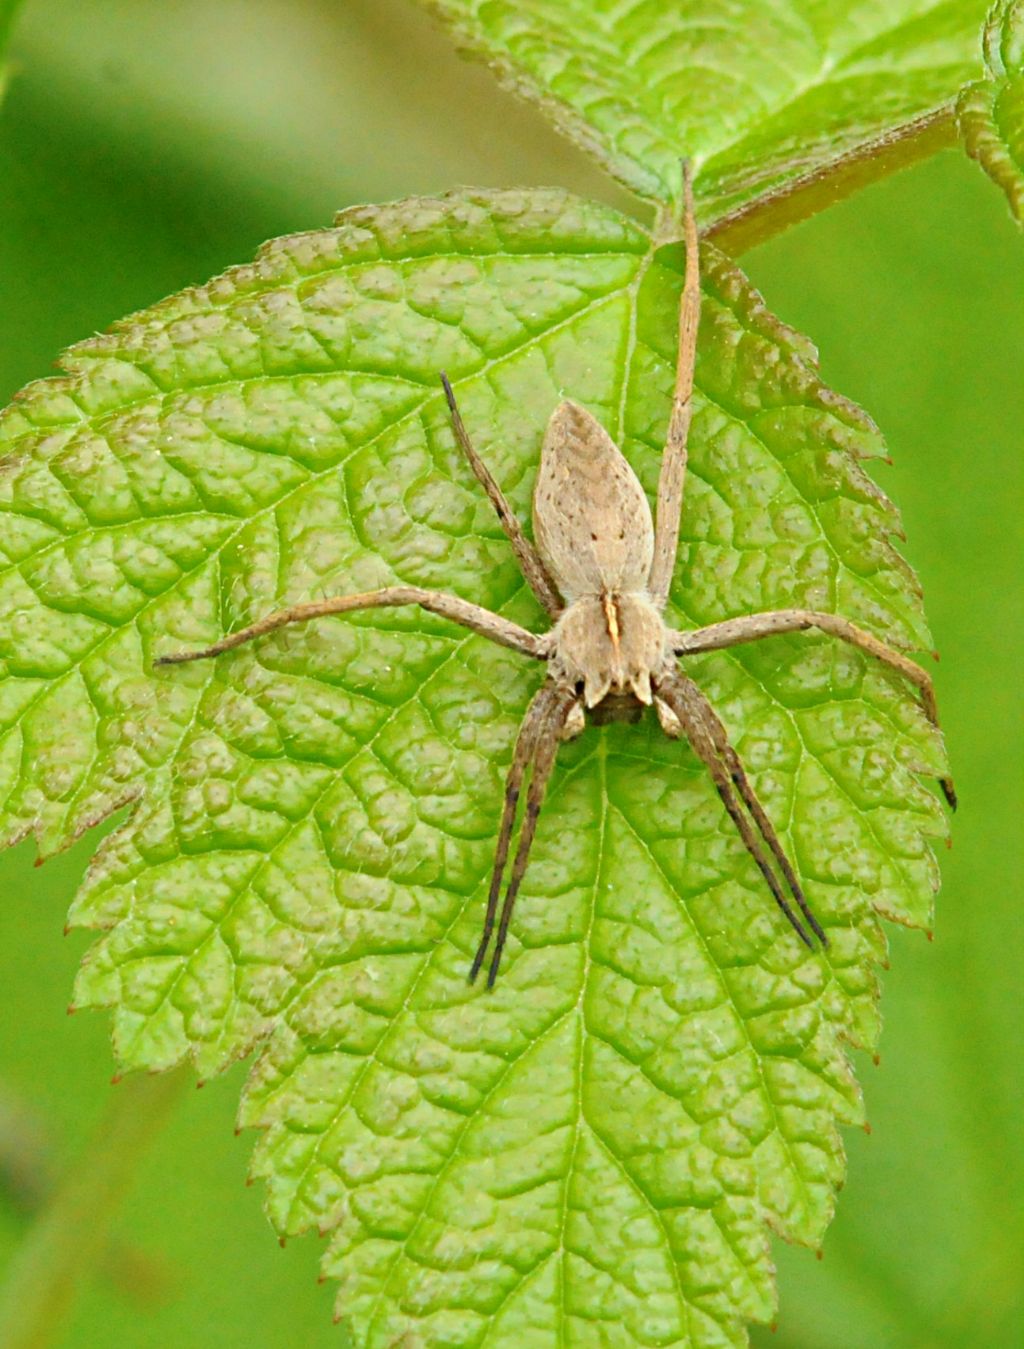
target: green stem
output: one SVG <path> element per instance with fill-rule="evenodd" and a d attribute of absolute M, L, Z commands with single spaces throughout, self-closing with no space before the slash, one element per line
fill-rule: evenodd
<path fill-rule="evenodd" d="M 923 116 L 894 129 L 774 191 L 769 192 L 724 215 L 707 227 L 705 234 L 730 255 L 735 257 L 873 182 L 957 143 L 955 105 L 951 102 Z"/>
<path fill-rule="evenodd" d="M 5 51 L 17 12 L 21 8 L 22 0 L 0 0 L 0 58 Z"/>
<path fill-rule="evenodd" d="M 0 102 L 4 101 L 10 70 L 4 58 L 15 19 L 23 0 L 0 0 Z"/>
<path fill-rule="evenodd" d="M 165 1122 L 184 1085 L 193 1075 L 186 1069 L 167 1074 L 134 1076 L 119 1084 L 100 1127 L 37 1218 L 14 1257 L 0 1290 L 0 1344 L 6 1349 L 44 1349 L 58 1342 L 77 1292 L 103 1258 L 119 1206 L 134 1181 L 137 1166 L 150 1142 Z"/>

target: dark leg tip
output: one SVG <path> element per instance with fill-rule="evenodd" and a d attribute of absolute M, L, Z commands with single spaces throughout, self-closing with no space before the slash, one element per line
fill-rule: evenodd
<path fill-rule="evenodd" d="M 808 907 L 802 906 L 804 914 L 807 919 L 812 932 L 823 948 L 827 948 L 829 944 L 825 933 L 820 924 Z"/>
<path fill-rule="evenodd" d="M 814 946 L 812 940 L 802 925 L 793 917 L 790 918 L 791 925 L 796 934 L 807 949 L 814 951 Z"/>
<path fill-rule="evenodd" d="M 487 925 L 477 949 L 469 972 L 468 983 L 474 984 L 485 959 L 490 942 L 492 929 Z"/>
<path fill-rule="evenodd" d="M 958 804 L 958 799 L 952 779 L 944 778 L 939 780 L 940 786 L 946 801 L 952 811 L 956 812 Z"/>
<path fill-rule="evenodd" d="M 488 989 L 494 988 L 495 979 L 498 978 L 498 970 L 502 962 L 502 952 L 505 948 L 500 941 L 494 949 L 494 956 L 492 956 L 490 970 L 487 971 L 487 985 Z"/>
<path fill-rule="evenodd" d="M 193 652 L 189 651 L 179 651 L 170 653 L 154 658 L 153 663 L 154 667 L 172 666 L 208 657 L 206 651 Z"/>

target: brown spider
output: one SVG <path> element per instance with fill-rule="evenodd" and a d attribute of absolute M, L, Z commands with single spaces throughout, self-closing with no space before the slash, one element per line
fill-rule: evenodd
<path fill-rule="evenodd" d="M 826 946 L 827 937 L 811 910 L 796 875 L 716 712 L 675 658 L 814 627 L 850 643 L 901 673 L 918 688 L 927 717 L 939 726 L 932 680 L 921 667 L 846 619 L 830 613 L 790 609 L 748 614 L 688 632 L 670 630 L 662 619 L 677 554 L 700 301 L 698 241 L 689 171 L 684 170 L 685 275 L 680 306 L 678 359 L 674 399 L 659 477 L 655 523 L 638 478 L 602 426 L 583 407 L 566 399 L 553 411 L 544 439 L 533 499 L 534 547 L 471 443 L 446 375 L 441 375 L 457 441 L 496 510 L 524 577 L 553 622 L 549 631 L 538 636 L 493 612 L 450 594 L 405 585 L 296 605 L 270 615 L 204 649 L 161 656 L 156 665 L 210 658 L 288 624 L 364 609 L 415 604 L 526 655 L 548 662 L 548 676 L 524 715 L 509 771 L 482 936 L 469 975 L 474 981 L 490 947 L 523 781 L 531 768 L 525 812 L 501 912 L 487 983 L 495 982 L 517 893 L 523 881 L 542 803 L 559 744 L 584 730 L 586 709 L 598 721 L 636 718 L 652 702 L 665 734 L 685 737 L 709 770 L 722 801 L 783 914 L 803 943 L 813 950 L 809 929 Z M 951 808 L 957 803 L 951 779 L 940 783 Z M 807 924 L 793 910 L 787 889 Z"/>

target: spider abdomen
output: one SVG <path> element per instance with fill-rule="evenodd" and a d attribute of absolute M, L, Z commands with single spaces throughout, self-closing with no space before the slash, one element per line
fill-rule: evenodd
<path fill-rule="evenodd" d="M 602 426 L 585 408 L 567 399 L 558 406 L 549 421 L 542 448 L 533 501 L 533 523 L 537 549 L 566 601 L 597 592 L 632 594 L 646 587 L 653 555 L 653 529 L 650 507 L 636 474 Z"/>

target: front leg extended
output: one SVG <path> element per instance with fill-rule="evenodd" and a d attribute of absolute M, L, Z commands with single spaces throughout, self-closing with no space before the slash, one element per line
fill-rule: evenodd
<path fill-rule="evenodd" d="M 326 616 L 376 608 L 415 605 L 467 628 L 497 643 L 538 659 L 547 659 L 550 644 L 546 636 L 538 636 L 493 612 L 453 595 L 412 586 L 395 586 L 378 590 L 298 604 L 275 612 L 203 649 L 170 653 L 155 659 L 154 665 L 178 664 L 214 657 L 284 626 Z"/>
<path fill-rule="evenodd" d="M 722 649 L 772 636 L 814 628 L 840 639 L 864 651 L 904 676 L 918 689 L 924 711 L 935 728 L 939 729 L 938 709 L 932 679 L 923 668 L 873 635 L 839 615 L 802 609 L 785 609 L 751 614 L 727 620 L 692 631 L 670 634 L 671 649 L 679 656 Z M 939 778 L 939 784 L 950 807 L 956 810 L 957 800 L 952 778 Z"/>

